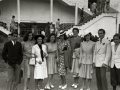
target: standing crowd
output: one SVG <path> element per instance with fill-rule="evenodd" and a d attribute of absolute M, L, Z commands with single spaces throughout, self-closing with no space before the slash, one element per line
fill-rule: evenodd
<path fill-rule="evenodd" d="M 106 39 L 105 38 L 105 30 L 103 29 L 99 29 L 98 32 L 99 40 L 96 42 L 92 41 L 90 33 L 86 33 L 84 41 L 80 36 L 78 36 L 79 32 L 79 28 L 73 28 L 73 37 L 69 38 L 68 39 L 64 31 L 65 30 L 60 30 L 60 31 L 57 37 L 55 33 L 54 33 L 49 34 L 46 40 L 44 35 L 35 35 L 34 37 L 32 32 L 27 32 L 24 37 L 22 42 L 17 41 L 18 34 L 15 32 L 12 33 L 9 41 L 4 44 L 4 47 L 2 53 L 2 57 L 6 64 L 7 62 L 7 70 L 8 74 L 7 85 L 6 90 L 17 90 L 18 85 L 19 83 L 19 79 L 21 64 L 23 61 L 24 71 L 23 69 L 24 75 L 23 74 L 24 80 L 24 90 L 29 90 L 29 83 L 31 78 L 34 77 L 35 81 L 35 90 L 43 90 L 43 80 L 48 77 L 45 87 L 45 89 L 50 89 L 55 87 L 53 84 L 52 80 L 54 76 L 54 74 L 58 73 L 60 77 L 61 81 L 59 88 L 64 89 L 66 89 L 68 86 L 66 82 L 66 78 L 67 70 L 70 70 L 73 75 L 74 81 L 72 85 L 74 89 L 78 88 L 79 82 L 79 78 L 82 78 L 82 85 L 80 89 L 81 90 L 85 90 L 85 83 L 88 82 L 87 90 L 91 90 L 91 82 L 94 71 L 96 72 L 96 74 L 97 86 L 98 90 L 108 90 L 108 88 L 106 76 L 106 69 L 109 65 L 110 69 L 111 78 L 111 85 L 113 86 L 113 90 L 115 90 L 118 85 L 120 86 L 120 35 L 116 33 L 113 37 L 113 39 L 114 43 L 112 43 Z"/>

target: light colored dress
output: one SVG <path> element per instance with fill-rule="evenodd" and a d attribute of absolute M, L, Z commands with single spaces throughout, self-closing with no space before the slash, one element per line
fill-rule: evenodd
<path fill-rule="evenodd" d="M 66 75 L 67 69 L 65 65 L 65 60 L 64 62 L 65 57 L 64 59 L 64 54 L 60 54 L 60 51 L 63 50 L 63 49 L 66 45 L 69 49 L 70 47 L 69 41 L 64 41 L 62 44 L 59 40 L 58 45 L 58 52 L 59 56 L 57 57 L 59 57 L 59 61 L 58 70 L 59 75 Z"/>
<path fill-rule="evenodd" d="M 38 45 L 39 44 L 37 44 L 33 46 L 32 49 L 32 55 L 33 53 L 36 57 L 36 62 L 34 72 L 34 79 L 43 79 L 48 77 L 47 72 L 47 66 L 46 61 L 46 57 L 44 57 L 44 61 L 42 61 L 41 54 L 41 52 L 39 51 L 41 51 Z M 47 48 L 46 45 L 42 44 L 42 49 L 45 54 L 46 52 L 46 56 L 48 56 L 47 52 Z M 39 64 L 40 60 L 42 63 L 43 64 Z"/>
<path fill-rule="evenodd" d="M 32 53 L 32 46 L 34 45 L 34 41 L 28 42 L 29 41 L 25 42 L 22 42 L 23 52 L 23 63 L 24 71 L 23 69 L 24 78 L 30 78 L 30 67 L 29 62 L 30 58 L 29 57 Z"/>
<path fill-rule="evenodd" d="M 71 72 L 73 73 L 73 77 L 80 77 L 78 76 L 79 74 L 79 59 L 76 57 L 80 55 L 80 48 L 76 48 L 74 53 L 73 54 L 73 59 L 72 68 Z"/>
<path fill-rule="evenodd" d="M 55 53 L 48 53 L 47 62 L 47 66 L 48 74 L 53 74 L 57 73 L 57 65 L 56 58 L 55 58 L 57 54 Z M 48 52 L 50 50 L 54 51 L 57 50 L 57 43 L 52 43 L 54 44 L 49 43 L 46 43 Z"/>
<path fill-rule="evenodd" d="M 72 62 L 72 67 L 71 72 L 73 73 L 73 77 L 78 77 L 78 71 L 79 70 L 78 61 L 80 60 L 76 59 L 74 50 L 77 52 L 76 46 L 77 46 L 77 49 L 79 45 L 80 48 L 81 38 L 82 37 L 77 36 L 79 37 L 74 38 L 74 37 L 70 39 L 70 43 L 72 51 L 72 60 L 71 64 Z M 78 49 L 78 50 L 79 50 L 80 49 Z M 76 49 L 76 50 L 75 50 L 75 49 Z"/>
<path fill-rule="evenodd" d="M 80 54 L 80 61 L 78 61 L 82 64 L 79 71 L 79 75 L 81 78 L 92 79 L 93 67 L 93 59 L 94 51 L 95 43 L 92 41 L 85 42 L 87 41 L 81 43 Z"/>

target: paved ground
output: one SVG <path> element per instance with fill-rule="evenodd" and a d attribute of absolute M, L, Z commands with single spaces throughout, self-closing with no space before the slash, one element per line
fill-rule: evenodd
<path fill-rule="evenodd" d="M 71 74 L 69 73 L 66 75 L 68 87 L 66 90 L 79 90 L 79 89 L 81 86 L 81 77 L 79 81 L 79 85 L 78 89 L 75 89 L 71 87 L 71 86 L 73 82 L 73 78 Z M 8 74 L 4 73 L 0 73 L 0 90 L 5 90 L 6 84 L 6 75 Z M 56 88 L 50 90 L 59 90 L 61 89 L 58 89 L 59 83 L 60 85 L 60 80 L 59 75 L 55 75 L 53 81 L 53 83 L 55 87 Z M 96 84 L 96 80 L 95 75 L 94 73 L 92 81 L 91 90 L 97 90 Z M 107 77 L 108 81 L 109 90 L 112 90 L 112 88 L 110 84 L 110 78 L 109 80 L 110 76 L 108 71 L 107 73 Z M 30 90 L 35 90 L 34 87 L 34 80 L 31 80 L 30 85 L 29 89 L 30 87 Z M 23 90 L 23 80 L 22 78 L 21 84 L 19 86 L 19 90 Z M 45 86 L 47 78 L 46 80 L 45 78 L 44 82 L 44 86 Z M 118 87 L 117 90 L 120 90 L 120 87 Z"/>

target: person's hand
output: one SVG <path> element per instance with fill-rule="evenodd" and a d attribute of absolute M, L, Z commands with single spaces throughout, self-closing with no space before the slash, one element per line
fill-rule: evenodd
<path fill-rule="evenodd" d="M 59 59 L 57 57 L 56 61 L 58 65 L 59 62 Z"/>
<path fill-rule="evenodd" d="M 79 63 L 79 69 L 81 67 L 82 63 Z"/>
<path fill-rule="evenodd" d="M 40 61 L 37 63 L 42 64 L 42 62 Z"/>
<path fill-rule="evenodd" d="M 47 54 L 43 52 L 43 56 L 46 57 L 47 55 Z"/>
<path fill-rule="evenodd" d="M 107 67 L 107 65 L 103 63 L 102 66 L 103 67 Z"/>
<path fill-rule="evenodd" d="M 93 68 L 95 68 L 95 63 L 93 63 Z"/>

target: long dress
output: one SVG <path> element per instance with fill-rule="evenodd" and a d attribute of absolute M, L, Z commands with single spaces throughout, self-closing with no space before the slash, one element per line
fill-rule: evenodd
<path fill-rule="evenodd" d="M 71 72 L 73 73 L 73 77 L 78 77 L 78 70 L 79 68 L 78 63 L 78 59 L 76 59 L 74 50 L 77 51 L 75 49 L 80 47 L 81 39 L 81 37 L 77 36 L 79 37 L 74 38 L 74 37 L 70 39 L 71 46 L 72 52 L 72 60 L 71 64 L 72 62 L 72 67 Z"/>
<path fill-rule="evenodd" d="M 70 46 L 69 41 L 64 41 L 62 44 L 59 40 L 58 44 L 58 48 L 59 58 L 58 71 L 59 75 L 66 75 L 67 69 L 65 65 L 65 61 L 64 54 L 60 54 L 61 49 L 63 52 L 64 47 L 68 47 L 69 49 Z"/>
<path fill-rule="evenodd" d="M 47 66 L 48 74 L 53 74 L 57 73 L 57 66 L 56 57 L 56 53 L 48 53 L 47 62 Z M 57 43 L 52 43 L 54 44 L 49 43 L 46 43 L 48 52 L 50 50 L 54 51 L 57 50 Z"/>
<path fill-rule="evenodd" d="M 45 56 L 43 60 L 45 61 L 42 61 L 40 49 L 38 45 L 39 44 L 37 44 L 33 46 L 32 49 L 32 54 L 36 54 L 34 55 L 38 58 L 36 58 L 36 62 L 34 72 L 34 79 L 43 79 L 48 77 L 47 72 L 47 67 L 46 60 Z M 47 51 L 47 49 L 46 45 L 42 44 L 42 47 L 44 54 L 45 52 L 48 57 Z M 40 60 L 42 63 L 43 64 L 39 64 Z"/>
<path fill-rule="evenodd" d="M 93 57 L 94 53 L 95 43 L 93 41 L 89 41 L 87 42 L 83 42 L 81 43 L 80 54 L 80 63 L 82 64 L 79 71 L 79 76 L 82 78 L 92 79 L 93 67 Z"/>

